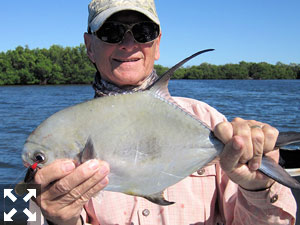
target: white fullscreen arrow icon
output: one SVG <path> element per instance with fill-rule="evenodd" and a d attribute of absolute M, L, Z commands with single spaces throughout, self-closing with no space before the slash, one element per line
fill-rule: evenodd
<path fill-rule="evenodd" d="M 8 197 L 12 200 L 11 201 L 15 202 L 17 199 L 12 193 L 12 190 L 14 189 L 4 189 L 4 198 L 7 197 Z"/>
<path fill-rule="evenodd" d="M 17 211 L 14 207 L 7 215 L 4 211 L 4 221 L 14 221 L 11 219 L 12 217 Z"/>
<path fill-rule="evenodd" d="M 26 202 L 27 202 L 32 198 L 30 197 L 35 197 L 36 199 L 36 189 L 26 189 L 28 190 L 28 194 L 22 199 Z"/>
<path fill-rule="evenodd" d="M 26 208 L 22 211 L 27 215 L 28 219 L 27 221 L 36 221 L 36 212 L 32 213 L 30 212 L 32 211 L 30 211 Z"/>

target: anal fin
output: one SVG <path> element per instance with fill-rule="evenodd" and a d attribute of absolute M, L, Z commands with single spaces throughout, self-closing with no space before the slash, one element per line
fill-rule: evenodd
<path fill-rule="evenodd" d="M 143 197 L 151 202 L 162 206 L 166 206 L 174 204 L 176 202 L 170 202 L 165 199 L 163 195 L 163 192 L 161 192 L 147 196 L 141 196 Z"/>

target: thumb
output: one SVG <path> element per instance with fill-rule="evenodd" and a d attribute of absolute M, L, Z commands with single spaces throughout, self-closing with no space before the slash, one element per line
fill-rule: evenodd
<path fill-rule="evenodd" d="M 220 164 L 223 170 L 228 173 L 232 172 L 238 165 L 241 157 L 243 153 L 243 140 L 242 138 L 238 136 L 234 136 L 224 147 L 224 148 L 220 156 Z"/>

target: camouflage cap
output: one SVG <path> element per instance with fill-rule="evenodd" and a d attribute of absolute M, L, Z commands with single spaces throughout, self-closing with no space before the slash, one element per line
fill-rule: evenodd
<path fill-rule="evenodd" d="M 92 0 L 88 7 L 89 11 L 88 24 L 88 29 L 92 32 L 97 31 L 106 20 L 108 18 L 115 13 L 120 11 L 127 10 L 131 10 L 139 12 L 145 15 L 154 22 L 159 25 L 160 23 L 157 14 L 155 6 L 154 0 Z"/>

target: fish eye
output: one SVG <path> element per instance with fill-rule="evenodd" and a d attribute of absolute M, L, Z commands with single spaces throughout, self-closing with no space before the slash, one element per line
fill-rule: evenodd
<path fill-rule="evenodd" d="M 33 157 L 33 161 L 41 163 L 44 163 L 46 159 L 45 155 L 43 154 L 45 153 L 40 152 L 36 152 Z"/>

